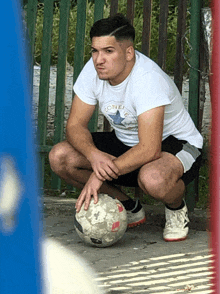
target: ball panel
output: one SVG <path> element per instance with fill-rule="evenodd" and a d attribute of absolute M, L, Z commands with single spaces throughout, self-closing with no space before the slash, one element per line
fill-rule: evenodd
<path fill-rule="evenodd" d="M 111 232 L 118 232 L 120 226 L 120 222 L 118 221 L 112 224 Z"/>
<path fill-rule="evenodd" d="M 74 225 L 78 234 L 80 238 L 88 244 L 99 247 L 105 247 L 110 246 L 122 238 L 127 228 L 127 215 L 126 211 L 120 201 L 112 198 L 106 194 L 99 194 L 99 200 L 97 204 L 91 201 L 89 208 L 86 212 L 83 205 L 79 213 L 76 213 Z"/>

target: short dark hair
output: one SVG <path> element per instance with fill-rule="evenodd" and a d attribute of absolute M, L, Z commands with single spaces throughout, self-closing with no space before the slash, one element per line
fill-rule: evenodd
<path fill-rule="evenodd" d="M 135 30 L 133 26 L 132 26 L 130 22 L 123 14 L 118 13 L 111 17 L 105 18 L 104 18 L 95 22 L 92 27 L 90 31 L 90 35 L 91 41 L 93 37 L 109 36 L 113 36 L 119 41 L 125 40 L 129 40 L 134 41 L 135 37 Z"/>

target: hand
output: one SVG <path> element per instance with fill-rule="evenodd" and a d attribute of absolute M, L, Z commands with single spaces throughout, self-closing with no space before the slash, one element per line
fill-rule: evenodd
<path fill-rule="evenodd" d="M 108 180 L 110 181 L 114 179 L 117 179 L 119 175 L 119 170 L 113 161 L 116 157 L 109 154 L 101 151 L 97 151 L 92 153 L 89 159 L 90 162 L 93 170 L 99 180 L 103 181 Z"/>
<path fill-rule="evenodd" d="M 95 205 L 98 201 L 98 192 L 103 183 L 103 181 L 99 180 L 96 176 L 94 172 L 93 172 L 85 185 L 78 198 L 75 206 L 76 208 L 76 212 L 79 212 L 84 202 L 84 210 L 87 210 L 89 206 L 92 196 L 93 196 Z"/>

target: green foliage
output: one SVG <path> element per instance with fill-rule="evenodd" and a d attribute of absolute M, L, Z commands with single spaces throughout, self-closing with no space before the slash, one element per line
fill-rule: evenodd
<path fill-rule="evenodd" d="M 168 26 L 167 53 L 166 67 L 168 73 L 173 73 L 174 68 L 176 41 L 177 19 L 177 11 L 178 0 L 172 0 L 169 5 Z M 158 55 L 158 40 L 159 32 L 158 34 L 159 24 L 159 0 L 154 0 L 152 5 L 151 34 L 151 40 L 150 57 L 155 61 L 157 61 Z M 74 64 L 74 53 L 76 32 L 77 12 L 77 6 L 73 5 L 70 10 L 69 27 L 67 62 L 72 65 Z M 42 2 L 38 7 L 36 29 L 35 58 L 35 63 L 40 63 L 41 61 L 42 40 L 43 34 L 43 18 L 44 6 Z M 135 10 L 134 25 L 136 32 L 135 48 L 140 51 L 141 51 L 143 21 L 143 0 L 135 0 Z M 86 27 L 84 47 L 85 55 L 85 63 L 90 57 L 90 43 L 89 32 L 94 20 L 94 6 L 93 1 L 89 1 L 87 5 L 86 22 Z M 52 49 L 51 64 L 57 64 L 59 25 L 59 6 L 55 4 L 54 11 L 52 41 Z M 127 0 L 119 0 L 119 4 L 118 11 L 126 16 L 127 6 Z M 104 8 L 104 17 L 108 17 L 110 14 L 110 0 L 106 0 Z"/>
<path fill-rule="evenodd" d="M 209 206 L 209 196 L 208 198 L 209 192 L 209 162 L 206 160 L 200 169 L 199 182 L 199 192 L 198 190 L 199 195 L 199 199 L 196 205 L 197 208 L 205 209 L 206 208 Z"/>

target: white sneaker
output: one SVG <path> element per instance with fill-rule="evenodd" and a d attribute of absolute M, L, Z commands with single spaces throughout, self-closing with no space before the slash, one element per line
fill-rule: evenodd
<path fill-rule="evenodd" d="M 127 212 L 127 219 L 128 227 L 134 227 L 139 225 L 145 222 L 146 221 L 145 212 L 139 201 L 140 200 L 136 200 L 136 204 L 134 208 L 131 210 L 126 210 Z M 138 206 L 140 207 L 138 210 Z"/>
<path fill-rule="evenodd" d="M 166 207 L 165 208 L 165 212 L 166 222 L 165 227 L 163 233 L 163 237 L 165 241 L 181 241 L 186 239 L 189 231 L 188 224 L 189 223 L 188 212 L 186 204 L 185 205 L 182 209 L 176 210 L 171 210 Z"/>

